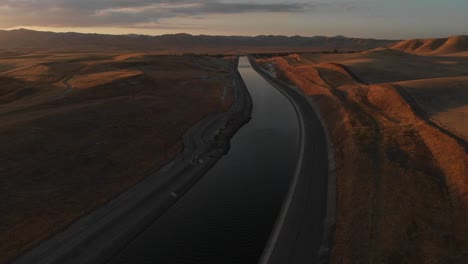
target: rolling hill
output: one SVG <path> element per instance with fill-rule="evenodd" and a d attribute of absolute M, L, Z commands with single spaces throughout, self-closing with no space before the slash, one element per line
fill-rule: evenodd
<path fill-rule="evenodd" d="M 451 54 L 468 53 L 468 36 L 454 36 L 448 38 L 426 39 L 415 39 L 407 40 L 388 46 L 392 49 L 403 51 L 409 53 L 420 55 L 444 55 Z"/>

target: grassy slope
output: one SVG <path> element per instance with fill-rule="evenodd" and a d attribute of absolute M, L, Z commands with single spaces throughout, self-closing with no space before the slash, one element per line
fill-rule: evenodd
<path fill-rule="evenodd" d="M 468 57 L 457 56 L 449 57 L 438 57 L 418 56 L 390 50 L 381 49 L 358 54 L 320 55 L 303 55 L 304 60 L 317 63 L 331 61 L 345 65 L 367 82 L 373 84 L 389 84 L 401 86 L 407 90 L 418 103 L 434 120 L 468 139 L 468 89 L 466 74 L 468 70 Z"/>
<path fill-rule="evenodd" d="M 317 101 L 326 120 L 335 148 L 337 163 L 337 199 L 338 213 L 332 263 L 446 263 L 452 261 L 459 264 L 466 256 L 467 241 L 468 183 L 468 157 L 462 147 L 455 141 L 431 126 L 414 114 L 404 99 L 389 85 L 366 85 L 357 81 L 340 65 L 327 63 L 324 57 L 321 64 L 311 62 L 296 56 L 260 62 L 267 68 L 273 63 L 278 77 L 298 87 Z"/>

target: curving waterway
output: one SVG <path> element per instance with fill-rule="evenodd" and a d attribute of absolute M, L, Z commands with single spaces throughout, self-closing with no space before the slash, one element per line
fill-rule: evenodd
<path fill-rule="evenodd" d="M 162 216 L 110 261 L 111 264 L 124 263 L 147 264 L 160 263 L 168 264 L 201 263 L 257 263 L 273 228 L 296 168 L 299 151 L 299 127 L 297 115 L 291 103 L 279 92 L 252 69 L 247 58 L 240 58 L 239 70 L 253 100 L 252 120 L 242 128 L 231 140 L 231 149 L 202 179 Z"/>

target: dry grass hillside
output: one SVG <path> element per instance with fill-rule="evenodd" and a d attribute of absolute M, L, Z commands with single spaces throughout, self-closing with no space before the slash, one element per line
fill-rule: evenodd
<path fill-rule="evenodd" d="M 391 45 L 390 44 L 390 48 L 414 54 L 421 55 L 468 55 L 468 36 L 454 36 L 449 38 L 429 39 L 415 39 L 407 40 Z"/>
<path fill-rule="evenodd" d="M 379 49 L 362 53 L 350 54 L 324 55 L 315 54 L 305 55 L 301 57 L 304 62 L 315 63 L 325 63 L 331 61 L 345 65 L 365 82 L 372 84 L 388 84 L 405 89 L 433 120 L 458 135 L 468 140 L 468 89 L 466 78 L 468 70 L 468 56 L 449 56 L 439 57 L 414 55 L 395 50 Z"/>
<path fill-rule="evenodd" d="M 0 59 L 0 201 L 0 263 L 5 263 L 40 241 L 63 229 L 79 217 L 91 211 L 127 189 L 174 158 L 182 149 L 182 136 L 187 129 L 209 114 L 228 110 L 232 102 L 232 61 L 221 58 L 189 56 L 159 56 L 135 54 L 36 53 L 32 54 L 8 54 Z"/>
<path fill-rule="evenodd" d="M 395 87 L 390 84 L 365 84 L 358 77 L 366 78 L 366 74 L 357 76 L 346 67 L 335 62 L 336 55 L 314 57 L 302 56 L 277 57 L 257 61 L 278 78 L 301 90 L 316 101 L 322 113 L 335 148 L 335 157 L 337 161 L 337 219 L 331 263 L 464 263 L 468 260 L 468 155 L 461 144 L 417 115 Z M 357 65 L 374 60 L 366 56 L 347 58 Z"/>
<path fill-rule="evenodd" d="M 468 76 L 452 77 L 405 81 L 394 84 L 402 87 L 409 92 L 412 97 L 417 99 L 418 104 L 423 108 L 430 117 L 453 132 L 468 140 Z"/>

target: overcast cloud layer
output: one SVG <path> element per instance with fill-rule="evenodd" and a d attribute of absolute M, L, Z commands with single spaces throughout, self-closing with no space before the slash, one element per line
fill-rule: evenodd
<path fill-rule="evenodd" d="M 260 3 L 222 2 L 214 0 L 204 0 L 200 1 L 188 0 L 177 0 L 173 1 L 163 0 L 102 0 L 98 1 L 84 0 L 1 0 L 0 5 L 0 25 L 4 27 L 25 26 L 62 26 L 66 27 L 111 26 L 141 26 L 155 24 L 162 19 L 183 16 L 187 16 L 200 18 L 212 14 L 226 14 L 249 13 L 275 13 L 284 12 L 293 13 L 310 11 L 323 4 L 297 3 Z"/>

